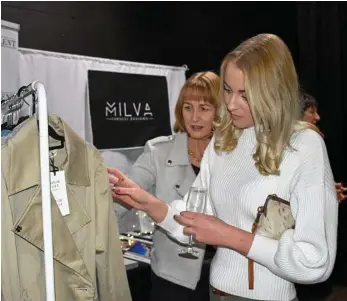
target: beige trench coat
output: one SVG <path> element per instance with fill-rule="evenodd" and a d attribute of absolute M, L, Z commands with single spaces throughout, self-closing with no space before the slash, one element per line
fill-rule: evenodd
<path fill-rule="evenodd" d="M 65 172 L 70 215 L 62 216 L 54 199 L 51 195 L 52 213 L 55 291 L 56 301 L 82 301 L 86 300 L 115 301 L 129 301 L 131 298 L 120 245 L 117 224 L 112 207 L 112 202 L 106 170 L 100 153 L 91 145 L 82 140 L 63 120 L 56 116 L 49 116 L 49 122 L 56 132 L 65 137 L 65 148 L 58 150 L 54 158 L 56 166 Z M 2 243 L 2 294 L 5 301 L 45 301 L 44 249 L 42 220 L 38 129 L 36 117 L 32 117 L 23 128 L 2 147 L 2 187 L 1 191 L 2 221 L 1 225 Z"/>

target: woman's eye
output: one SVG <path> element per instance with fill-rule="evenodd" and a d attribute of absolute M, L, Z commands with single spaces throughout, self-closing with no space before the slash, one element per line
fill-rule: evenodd
<path fill-rule="evenodd" d="M 192 108 L 189 106 L 184 106 L 184 108 L 183 106 L 184 110 L 190 110 Z"/>
<path fill-rule="evenodd" d="M 225 92 L 230 93 L 231 91 L 231 90 L 228 86 L 224 85 L 224 91 L 227 91 Z"/>

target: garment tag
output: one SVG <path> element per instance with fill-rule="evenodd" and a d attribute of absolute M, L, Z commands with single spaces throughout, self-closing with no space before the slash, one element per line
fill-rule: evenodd
<path fill-rule="evenodd" d="M 65 172 L 63 171 L 59 171 L 55 172 L 50 172 L 51 190 L 52 193 L 56 201 L 62 215 L 63 216 L 70 214 L 68 198 L 67 197 L 67 193 L 65 177 Z"/>

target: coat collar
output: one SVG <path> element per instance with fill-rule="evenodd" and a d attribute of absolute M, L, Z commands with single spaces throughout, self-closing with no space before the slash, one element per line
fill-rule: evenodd
<path fill-rule="evenodd" d="M 166 163 L 169 166 L 186 165 L 190 165 L 190 162 L 188 156 L 188 137 L 186 133 L 180 132 L 173 136 L 173 144 L 172 148 L 169 153 L 167 158 Z"/>
<path fill-rule="evenodd" d="M 13 138 L 8 141 L 9 155 L 9 161 L 8 194 L 11 195 L 26 189 L 40 184 L 40 165 L 39 139 L 36 115 L 32 116 L 25 126 L 19 130 Z M 90 186 L 90 180 L 88 171 L 87 150 L 86 142 L 81 138 L 59 117 L 55 115 L 49 115 L 48 122 L 58 134 L 65 136 L 65 146 L 67 153 L 67 160 L 65 169 L 66 182 L 73 185 L 84 186 Z M 25 171 L 33 171 L 31 172 L 23 172 Z"/>

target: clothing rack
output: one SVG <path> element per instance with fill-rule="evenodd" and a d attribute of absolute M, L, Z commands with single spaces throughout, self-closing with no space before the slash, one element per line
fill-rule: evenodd
<path fill-rule="evenodd" d="M 40 151 L 40 167 L 41 177 L 42 199 L 43 228 L 44 250 L 45 272 L 46 301 L 55 301 L 54 273 L 53 260 L 52 226 L 51 217 L 50 177 L 49 154 L 48 125 L 48 118 L 46 93 L 43 83 L 36 81 L 20 89 L 18 93 L 7 99 L 1 101 L 1 109 L 5 111 L 4 114 L 13 112 L 21 108 L 24 102 L 26 103 L 25 98 L 31 95 L 36 94 L 38 98 L 39 137 Z M 35 106 L 35 102 L 31 105 Z"/>

